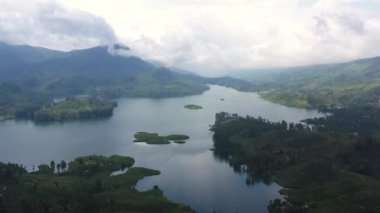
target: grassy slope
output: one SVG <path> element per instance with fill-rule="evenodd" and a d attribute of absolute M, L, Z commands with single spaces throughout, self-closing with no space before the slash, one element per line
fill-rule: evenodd
<path fill-rule="evenodd" d="M 270 91 L 262 94 L 263 98 L 268 100 L 290 106 L 311 108 L 309 107 L 332 106 L 338 106 L 359 105 L 365 103 L 373 104 L 377 102 L 380 96 L 380 57 L 372 58 L 337 64 L 317 65 L 302 67 L 289 68 L 276 72 L 269 72 L 267 78 L 263 78 L 260 82 L 255 82 L 261 90 Z"/>

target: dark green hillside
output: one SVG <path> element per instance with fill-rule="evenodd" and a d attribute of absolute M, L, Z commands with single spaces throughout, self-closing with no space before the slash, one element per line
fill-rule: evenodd
<path fill-rule="evenodd" d="M 39 165 L 39 171 L 31 173 L 27 173 L 25 169 L 18 165 L 9 163 L 8 164 L 0 163 L 0 211 L 5 213 L 10 212 L 14 213 L 23 212 L 97 212 L 101 213 L 112 212 L 180 212 L 193 212 L 189 207 L 174 203 L 165 198 L 162 191 L 156 186 L 150 190 L 144 192 L 140 192 L 135 189 L 137 182 L 141 179 L 147 176 L 159 175 L 160 171 L 138 167 L 131 167 L 134 163 L 134 159 L 130 157 L 118 156 L 114 155 L 109 157 L 99 156 L 92 156 L 80 157 L 69 163 L 67 170 L 66 167 L 53 173 L 55 169 L 45 165 Z M 111 173 L 121 169 L 129 169 L 123 174 L 115 176 L 110 176 Z M 62 161 L 59 168 L 66 162 Z"/>
<path fill-rule="evenodd" d="M 308 120 L 316 126 L 310 127 L 303 125 L 283 122 L 270 122 L 262 118 L 242 117 L 235 114 L 217 113 L 215 123 L 212 128 L 214 132 L 214 152 L 217 157 L 229 162 L 237 172 L 241 170 L 241 165 L 247 165 L 247 171 L 251 176 L 246 183 L 254 182 L 258 178 L 263 177 L 274 180 L 286 188 L 280 192 L 285 194 L 285 201 L 276 200 L 268 206 L 269 212 L 378 212 L 380 208 L 378 201 L 380 197 L 380 140 L 379 135 L 380 129 L 377 125 L 372 127 L 371 124 L 378 122 L 380 111 L 375 109 L 368 115 L 368 109 L 343 109 L 343 111 L 338 110 L 332 115 L 324 119 Z M 366 127 L 371 127 L 370 131 L 361 131 Z M 347 114 L 352 114 L 352 117 L 347 117 Z M 359 122 L 360 125 L 351 125 Z"/>
<path fill-rule="evenodd" d="M 99 95 L 105 98 L 115 98 L 124 96 L 131 97 L 172 97 L 199 94 L 208 89 L 207 84 L 216 84 L 234 88 L 239 90 L 248 91 L 252 91 L 252 85 L 246 81 L 234 79 L 229 77 L 213 78 L 206 78 L 188 73 L 179 73 L 166 68 L 156 66 L 137 57 L 131 56 L 125 57 L 110 53 L 108 46 L 100 46 L 86 49 L 63 52 L 42 48 L 23 45 L 13 45 L 0 43 L 0 77 L 1 81 L 11 81 L 24 90 L 36 92 L 42 92 L 54 97 L 71 96 L 81 94 Z M 120 44 L 117 44 L 112 47 L 116 50 L 130 51 L 129 48 Z"/>
<path fill-rule="evenodd" d="M 151 71 L 154 67 L 150 64 L 136 57 L 125 57 L 108 54 L 108 47 L 103 46 L 80 50 L 75 50 L 67 53 L 62 57 L 42 62 L 36 65 L 35 72 L 42 74 L 48 79 L 52 76 L 56 78 L 65 78 L 75 76 L 85 76 L 92 79 L 97 80 L 105 79 L 105 82 L 112 80 L 115 81 L 127 79 L 143 72 Z"/>
<path fill-rule="evenodd" d="M 49 103 L 50 99 L 46 95 L 23 91 L 22 89 L 13 83 L 8 82 L 0 83 L 0 121 L 9 119 L 18 118 L 28 118 L 32 117 L 34 111 L 38 109 L 45 104 Z"/>
<path fill-rule="evenodd" d="M 75 50 L 68 52 L 60 52 L 36 47 L 17 45 L 12 45 L 0 43 L 0 77 L 1 81 L 12 81 L 24 90 L 47 93 L 52 96 L 70 96 L 80 94 L 88 94 L 105 96 L 112 98 L 124 96 L 135 97 L 165 97 L 180 96 L 198 94 L 208 89 L 204 82 L 197 78 L 193 78 L 188 75 L 180 74 L 165 68 L 158 68 L 151 64 L 137 57 L 125 57 L 109 53 L 108 47 L 102 46 L 80 50 Z M 114 49 L 127 51 L 130 49 L 123 46 L 122 49 L 120 45 L 114 45 Z"/>
<path fill-rule="evenodd" d="M 121 97 L 148 97 L 152 98 L 175 97 L 200 94 L 209 89 L 208 84 L 217 84 L 245 91 L 251 91 L 253 87 L 250 83 L 228 77 L 222 78 L 207 78 L 187 73 L 179 73 L 163 67 L 157 67 L 135 56 L 125 57 L 110 53 L 109 47 L 102 46 L 67 52 L 63 52 L 23 45 L 11 45 L 0 42 L 0 84 L 7 82 L 18 88 L 17 92 L 0 92 L 0 100 L 3 104 L 0 108 L 0 120 L 18 117 L 30 118 L 32 113 L 52 102 L 53 98 L 71 97 L 84 94 L 105 99 L 113 99 Z M 129 51 L 129 48 L 120 44 L 114 44 L 113 49 L 120 51 Z"/>

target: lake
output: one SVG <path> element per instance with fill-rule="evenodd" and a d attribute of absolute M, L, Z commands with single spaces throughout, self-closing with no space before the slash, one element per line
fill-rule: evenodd
<path fill-rule="evenodd" d="M 247 176 L 243 173 L 237 173 L 225 162 L 215 157 L 210 149 L 213 147 L 212 134 L 208 129 L 214 122 L 215 113 L 224 111 L 241 115 L 261 116 L 272 121 L 284 121 L 297 122 L 306 118 L 321 116 L 317 111 L 286 107 L 260 99 L 258 94 L 241 92 L 218 86 L 211 86 L 210 90 L 201 95 L 176 98 L 155 99 L 141 98 L 123 98 L 118 100 L 118 107 L 114 110 L 114 114 L 111 118 L 105 119 L 82 121 L 46 123 L 35 123 L 31 121 L 12 121 L 0 122 L 0 161 L 20 163 L 26 166 L 29 170 L 42 163 L 48 163 L 52 160 L 57 162 L 61 160 L 71 161 L 78 156 L 95 154 L 100 155 L 108 155 L 117 154 L 130 156 L 135 158 L 136 162 L 135 166 L 142 166 L 162 171 L 161 175 L 147 178 L 140 181 L 136 187 L 140 190 L 150 189 L 157 184 L 164 192 L 167 197 L 171 200 L 189 205 L 198 212 L 267 212 L 266 207 L 270 200 L 281 197 L 278 191 L 282 188 L 275 183 L 257 181 L 253 184 L 246 184 Z M 185 134 L 191 136 L 186 144 L 150 145 L 143 143 L 133 143 L 133 134 L 139 131 L 156 132 L 162 135 L 173 134 Z M 199 110 L 191 110 L 183 107 L 188 104 L 195 104 L 204 107 Z"/>

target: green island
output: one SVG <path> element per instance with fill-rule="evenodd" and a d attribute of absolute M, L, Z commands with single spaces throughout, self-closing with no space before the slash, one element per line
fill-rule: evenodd
<path fill-rule="evenodd" d="M 48 106 L 38 110 L 33 113 L 33 119 L 39 121 L 57 121 L 78 119 L 91 118 L 108 117 L 113 115 L 113 109 L 117 106 L 117 102 L 106 101 L 100 100 L 96 98 L 87 98 L 83 99 L 73 98 L 67 98 L 62 101 L 57 103 L 53 103 Z"/>
<path fill-rule="evenodd" d="M 95 118 L 112 116 L 113 110 L 117 105 L 117 102 L 102 100 L 96 97 L 80 98 L 74 98 L 72 97 L 66 98 L 62 101 L 55 103 L 50 95 L 32 92 L 28 93 L 24 91 L 18 86 L 13 83 L 6 82 L 8 83 L 0 83 L 0 121 L 12 119 L 28 119 L 38 121 L 59 121 L 77 119 Z"/>
<path fill-rule="evenodd" d="M 187 141 L 190 137 L 186 135 L 176 134 L 169 135 L 165 136 L 161 136 L 157 133 L 142 132 L 138 132 L 134 134 L 135 139 L 134 142 L 145 142 L 148 144 L 153 144 L 157 145 L 162 144 L 170 144 L 170 141 L 174 141 L 172 142 L 179 144 L 184 144 L 186 139 Z"/>
<path fill-rule="evenodd" d="M 194 110 L 198 110 L 204 108 L 202 106 L 191 104 L 183 106 L 188 109 Z"/>
<path fill-rule="evenodd" d="M 355 108 L 335 109 L 328 117 L 305 120 L 309 125 L 302 123 L 271 122 L 259 117 L 241 117 L 236 114 L 220 113 L 216 114 L 216 120 L 211 129 L 214 133 L 214 154 L 219 158 L 229 162 L 238 172 L 243 164 L 247 166 L 246 172 L 252 177 L 247 180 L 247 184 L 263 177 L 276 182 L 285 187 L 280 191 L 284 196 L 285 200 L 276 199 L 268 204 L 268 212 L 378 212 L 380 208 L 379 202 L 380 198 L 380 125 L 378 121 L 380 117 L 380 109 L 371 107 Z"/>
<path fill-rule="evenodd" d="M 134 159 L 130 157 L 120 156 L 115 155 L 108 157 L 91 155 L 93 156 L 78 157 L 74 161 L 67 164 L 63 161 L 56 165 L 54 161 L 50 162 L 50 166 L 46 164 L 39 165 L 39 171 L 28 173 L 21 165 L 10 163 L 0 163 L 0 211 L 5 213 L 10 212 L 14 213 L 23 212 L 174 212 L 194 212 L 189 206 L 174 203 L 165 198 L 162 191 L 156 186 L 150 190 L 142 192 L 136 190 L 135 187 L 138 181 L 147 176 L 159 175 L 160 171 L 139 167 L 132 167 L 134 163 Z M 114 171 L 123 169 L 129 169 L 123 174 L 113 176 L 109 175 Z"/>

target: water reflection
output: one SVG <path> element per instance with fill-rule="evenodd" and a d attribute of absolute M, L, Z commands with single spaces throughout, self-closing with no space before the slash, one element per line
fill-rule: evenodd
<path fill-rule="evenodd" d="M 71 124 L 80 122 L 82 124 L 98 122 L 105 122 L 110 120 L 111 119 L 111 115 L 110 117 L 88 118 L 84 119 L 71 120 L 53 121 L 32 121 L 34 125 L 44 127 L 44 126 L 59 125 Z M 17 122 L 24 122 L 28 120 L 26 120 L 17 120 Z"/>
<path fill-rule="evenodd" d="M 244 177 L 245 179 L 245 184 L 248 186 L 253 186 L 256 184 L 260 184 L 262 183 L 269 186 L 269 185 L 273 184 L 273 181 L 268 173 L 264 171 L 252 171 L 248 172 L 248 168 L 247 165 L 238 163 L 233 161 L 232 160 L 231 156 L 216 149 L 212 149 L 214 158 L 219 162 L 223 162 L 227 164 L 232 168 L 235 173 L 240 175 Z"/>
<path fill-rule="evenodd" d="M 79 156 L 94 154 L 108 156 L 114 154 L 126 155 L 135 158 L 137 166 L 146 167 L 162 171 L 160 175 L 146 178 L 139 182 L 136 188 L 140 190 L 152 189 L 156 184 L 162 189 L 167 197 L 171 200 L 189 205 L 198 212 L 253 212 L 266 212 L 270 200 L 282 197 L 279 193 L 280 186 L 272 182 L 264 175 L 259 174 L 251 176 L 247 176 L 243 167 L 234 166 L 223 156 L 218 156 L 210 150 L 213 146 L 212 133 L 208 130 L 214 122 L 215 114 L 223 111 L 240 115 L 261 116 L 272 121 L 298 122 L 299 120 L 320 115 L 315 111 L 285 107 L 262 100 L 255 93 L 243 93 L 223 87 L 211 86 L 210 90 L 201 95 L 187 97 L 163 99 L 129 98 L 119 99 L 112 118 L 80 121 L 44 123 L 37 123 L 30 121 L 12 121 L 0 122 L 0 161 L 20 163 L 31 169 L 33 165 L 64 160 L 68 162 Z M 156 132 L 161 135 L 178 134 L 190 135 L 190 139 L 183 145 L 172 144 L 160 146 L 133 143 L 133 134 L 139 131 Z M 203 110 L 185 110 L 184 105 L 193 103 L 201 105 Z"/>

